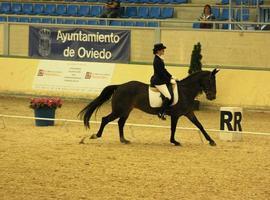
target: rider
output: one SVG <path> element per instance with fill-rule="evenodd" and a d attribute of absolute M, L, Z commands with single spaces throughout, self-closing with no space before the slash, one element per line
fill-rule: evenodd
<path fill-rule="evenodd" d="M 165 97 L 163 100 L 162 106 L 160 111 L 157 116 L 163 120 L 165 120 L 166 111 L 169 107 L 169 106 L 171 99 L 171 95 L 168 89 L 167 84 L 176 84 L 176 80 L 174 78 L 165 68 L 164 59 L 163 61 L 162 55 L 164 55 L 164 51 L 166 48 L 162 43 L 158 43 L 154 45 L 153 54 L 155 55 L 154 58 L 153 64 L 154 70 L 154 74 L 151 78 L 151 85 L 156 87 Z"/>

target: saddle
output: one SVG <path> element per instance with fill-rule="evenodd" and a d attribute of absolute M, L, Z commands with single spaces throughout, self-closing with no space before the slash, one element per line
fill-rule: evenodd
<path fill-rule="evenodd" d="M 165 97 L 166 96 L 162 95 L 156 87 L 149 86 L 149 91 L 148 89 L 149 97 L 149 102 L 150 106 L 154 108 L 161 107 L 162 105 L 163 100 Z M 172 98 L 171 99 L 170 105 L 172 106 L 176 104 L 178 101 L 179 96 L 178 93 L 178 89 L 177 84 L 169 84 L 171 85 L 167 85 L 167 86 Z"/>

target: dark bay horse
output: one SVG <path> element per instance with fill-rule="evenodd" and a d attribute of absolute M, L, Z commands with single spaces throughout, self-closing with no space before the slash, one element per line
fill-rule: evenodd
<path fill-rule="evenodd" d="M 112 97 L 111 104 L 112 108 L 112 112 L 108 115 L 102 118 L 101 124 L 97 134 L 93 134 L 89 139 L 95 139 L 101 137 L 105 126 L 110 122 L 118 118 L 119 118 L 118 122 L 120 139 L 121 143 L 129 143 L 129 141 L 125 139 L 123 128 L 128 117 L 133 108 L 139 109 L 147 113 L 157 115 L 160 108 L 152 108 L 150 105 L 148 95 L 148 85 L 144 83 L 136 81 L 131 81 L 120 85 L 111 85 L 104 88 L 100 95 L 86 106 L 79 114 L 83 118 L 85 127 L 90 128 L 89 121 L 94 111 L 96 110 Z M 199 128 L 210 145 L 215 146 L 216 144 L 214 140 L 210 137 L 196 117 L 193 111 L 193 105 L 194 99 L 200 92 L 204 92 L 208 100 L 214 100 L 216 97 L 216 83 L 215 76 L 218 71 L 219 70 L 215 69 L 212 71 L 203 71 L 197 72 L 180 81 L 177 81 L 179 97 L 179 101 L 166 112 L 167 114 L 171 116 L 171 133 L 170 142 L 176 145 L 180 145 L 180 143 L 175 140 L 175 132 L 178 120 L 182 115 L 186 116 L 195 126 Z M 86 137 L 81 140 L 82 144 Z"/>

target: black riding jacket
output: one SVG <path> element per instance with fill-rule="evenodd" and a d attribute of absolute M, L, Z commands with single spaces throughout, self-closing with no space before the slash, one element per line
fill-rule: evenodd
<path fill-rule="evenodd" d="M 159 56 L 155 55 L 153 63 L 154 70 L 154 74 L 151 78 L 151 86 L 158 85 L 166 84 L 170 84 L 170 82 L 172 75 L 165 69 L 165 65 L 164 62 Z"/>

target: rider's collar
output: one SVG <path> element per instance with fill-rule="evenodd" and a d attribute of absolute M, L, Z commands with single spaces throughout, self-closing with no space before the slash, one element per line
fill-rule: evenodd
<path fill-rule="evenodd" d="M 164 60 L 164 58 L 163 57 L 158 55 L 159 54 L 154 54 L 157 56 L 161 59 Z"/>

